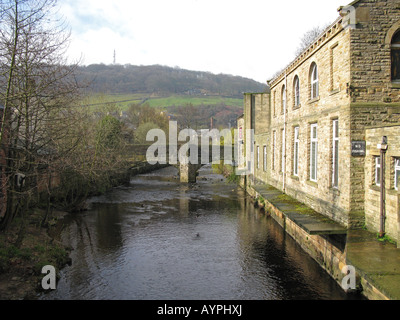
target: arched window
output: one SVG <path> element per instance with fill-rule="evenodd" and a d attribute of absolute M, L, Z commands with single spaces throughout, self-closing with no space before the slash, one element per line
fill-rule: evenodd
<path fill-rule="evenodd" d="M 282 93 L 281 97 L 282 97 L 281 112 L 283 115 L 284 111 L 285 113 L 287 100 L 286 97 L 286 87 L 284 84 L 282 88 Z"/>
<path fill-rule="evenodd" d="M 395 81 L 400 81 L 400 30 L 398 31 L 397 31 L 393 37 L 391 44 L 391 68 L 392 80 Z"/>
<path fill-rule="evenodd" d="M 319 87 L 318 68 L 315 62 L 311 66 L 310 79 L 311 91 L 310 98 L 313 99 L 317 98 L 319 95 Z"/>
<path fill-rule="evenodd" d="M 296 75 L 294 79 L 294 85 L 293 89 L 294 97 L 294 106 L 295 108 L 300 106 L 300 84 L 299 77 Z"/>

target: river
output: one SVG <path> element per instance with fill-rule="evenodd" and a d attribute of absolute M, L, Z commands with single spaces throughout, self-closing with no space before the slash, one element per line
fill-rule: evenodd
<path fill-rule="evenodd" d="M 177 178 L 177 171 L 173 166 L 151 173 L 134 177 L 128 186 L 119 187 L 104 195 L 90 199 L 90 209 L 83 213 L 72 214 L 67 217 L 61 240 L 73 249 L 71 254 L 72 264 L 63 269 L 56 290 L 42 295 L 38 299 L 99 300 L 290 300 L 310 299 L 339 300 L 353 298 L 346 295 L 321 267 L 305 253 L 295 241 L 271 218 L 255 209 L 242 189 L 225 181 L 222 176 L 213 174 L 210 167 L 202 167 L 196 184 L 188 185 L 180 184 Z"/>

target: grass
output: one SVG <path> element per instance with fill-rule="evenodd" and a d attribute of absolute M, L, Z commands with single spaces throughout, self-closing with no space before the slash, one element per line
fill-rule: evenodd
<path fill-rule="evenodd" d="M 268 200 L 273 204 L 279 202 L 288 204 L 293 206 L 293 210 L 298 213 L 301 214 L 306 215 L 317 218 L 319 221 L 327 223 L 334 223 L 334 221 L 323 215 L 316 212 L 316 211 L 302 203 L 291 197 L 286 194 L 282 194 Z"/>
<path fill-rule="evenodd" d="M 0 242 L 0 273 L 12 272 L 15 265 L 21 268 L 23 266 L 32 267 L 36 274 L 40 274 L 41 270 L 41 267 L 47 264 L 51 264 L 58 267 L 64 264 L 68 261 L 68 253 L 66 249 L 61 246 L 55 244 L 43 243 L 37 244 L 36 241 L 40 241 L 43 239 L 32 237 L 27 241 L 26 241 L 23 247 L 19 248 L 11 244 L 6 243 L 3 238 Z M 20 262 L 25 260 L 25 263 Z"/>
<path fill-rule="evenodd" d="M 212 167 L 214 173 L 223 175 L 227 180 L 227 182 L 231 183 L 235 183 L 235 184 L 239 183 L 240 179 L 240 176 L 236 175 L 235 168 L 230 165 L 226 165 L 222 162 L 224 161 L 220 161 L 220 164 L 213 164 Z"/>
<path fill-rule="evenodd" d="M 163 107 L 180 106 L 184 106 L 190 104 L 194 106 L 207 105 L 218 105 L 223 103 L 229 106 L 235 106 L 239 107 L 243 106 L 243 99 L 227 98 L 215 96 L 203 96 L 199 97 L 187 96 L 172 96 L 164 98 L 158 98 L 150 99 L 147 101 L 151 107 Z"/>
<path fill-rule="evenodd" d="M 82 100 L 82 104 L 87 106 L 92 107 L 98 106 L 104 104 L 115 104 L 118 108 L 122 110 L 126 110 L 131 104 L 135 103 L 137 104 L 142 102 L 145 97 L 141 94 L 94 94 Z"/>
<path fill-rule="evenodd" d="M 397 244 L 395 243 L 397 242 L 392 239 L 386 234 L 382 237 L 381 238 L 379 233 L 378 232 L 376 236 L 378 241 L 383 242 L 387 242 L 393 244 Z"/>
<path fill-rule="evenodd" d="M 9 229 L 5 232 L 0 232 L 0 300 L 17 300 L 35 296 L 37 290 L 41 288 L 39 285 L 43 276 L 41 272 L 43 266 L 48 265 L 53 265 L 57 271 L 70 262 L 69 254 L 71 249 L 63 246 L 59 239 L 51 237 L 49 234 L 50 230 L 55 230 L 56 226 L 41 227 L 37 225 L 37 220 L 42 221 L 45 211 L 38 209 L 25 216 L 25 220 L 24 237 L 19 245 L 17 240 L 20 234 L 20 224 L 17 219 L 11 224 Z M 59 215 L 60 218 L 64 215 Z"/>
<path fill-rule="evenodd" d="M 135 103 L 137 104 L 144 101 L 152 107 L 165 108 L 175 106 L 184 106 L 190 104 L 194 106 L 207 105 L 218 105 L 222 103 L 229 106 L 239 107 L 243 107 L 243 100 L 236 98 L 229 98 L 217 96 L 185 96 L 175 95 L 167 97 L 149 97 L 145 94 L 95 94 L 85 99 L 82 103 L 85 105 L 94 106 L 104 104 L 113 103 L 121 110 L 127 110 L 131 104 Z"/>

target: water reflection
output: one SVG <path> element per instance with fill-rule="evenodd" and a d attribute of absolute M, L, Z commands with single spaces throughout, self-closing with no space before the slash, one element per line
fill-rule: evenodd
<path fill-rule="evenodd" d="M 254 208 L 243 191 L 234 185 L 223 182 L 220 176 L 211 174 L 210 167 L 202 171 L 203 178 L 195 185 L 181 185 L 176 178 L 176 168 L 167 168 L 155 173 L 134 177 L 130 186 L 118 188 L 106 195 L 91 199 L 92 208 L 87 212 L 70 216 L 63 234 L 63 241 L 74 248 L 72 255 L 73 265 L 64 269 L 56 291 L 42 296 L 42 299 L 262 299 L 343 299 L 347 298 L 340 288 L 283 230 L 273 219 L 267 217 Z"/>

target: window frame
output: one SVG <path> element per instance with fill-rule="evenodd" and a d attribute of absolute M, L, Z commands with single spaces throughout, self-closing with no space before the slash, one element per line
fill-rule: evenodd
<path fill-rule="evenodd" d="M 337 189 L 339 186 L 339 149 L 340 151 L 339 142 L 339 135 L 340 137 L 339 128 L 339 120 L 337 119 L 333 119 L 335 120 L 332 120 L 332 169 L 332 187 Z"/>
<path fill-rule="evenodd" d="M 399 191 L 400 187 L 400 157 L 396 157 L 394 160 L 394 189 L 398 191 Z"/>
<path fill-rule="evenodd" d="M 315 124 L 311 124 L 310 141 L 310 181 L 315 182 L 319 181 L 318 180 L 318 123 L 313 123 Z M 315 138 L 313 134 L 314 132 L 314 127 L 315 129 Z M 314 166 L 314 171 L 313 168 L 313 164 Z M 313 151 L 315 152 L 313 155 Z M 315 148 L 312 147 L 315 146 Z"/>
<path fill-rule="evenodd" d="M 374 176 L 375 178 L 374 182 L 376 186 L 380 187 L 381 185 L 381 178 L 380 174 L 381 162 L 381 157 L 379 156 L 375 156 L 375 172 Z"/>
<path fill-rule="evenodd" d="M 316 99 L 319 97 L 319 80 L 318 67 L 316 63 L 315 62 L 311 65 L 310 82 L 311 87 L 310 98 L 311 100 Z M 315 89 L 314 87 L 315 85 Z"/>
<path fill-rule="evenodd" d="M 300 140 L 299 138 L 300 128 L 301 127 L 297 126 L 295 127 L 294 128 L 294 136 L 293 155 L 293 176 L 299 177 L 299 150 Z"/>
<path fill-rule="evenodd" d="M 294 79 L 294 85 L 293 89 L 294 97 L 294 108 L 296 108 L 300 107 L 301 102 L 300 97 L 300 81 L 298 76 L 296 75 Z"/>
<path fill-rule="evenodd" d="M 282 146 L 281 151 L 281 172 L 284 173 L 286 172 L 286 163 L 285 159 L 286 149 L 285 151 L 286 144 L 285 137 L 286 139 L 285 133 L 285 129 L 281 129 L 281 142 Z"/>
<path fill-rule="evenodd" d="M 400 28 L 393 36 L 391 43 L 391 80 L 394 82 L 400 82 Z M 396 66 L 397 75 L 394 74 L 395 66 Z M 397 63 L 394 62 L 395 56 L 397 57 Z"/>
<path fill-rule="evenodd" d="M 265 144 L 263 147 L 263 166 L 264 172 L 267 172 L 267 147 Z"/>
<path fill-rule="evenodd" d="M 258 145 L 256 151 L 257 149 L 257 169 L 261 168 L 260 167 L 260 148 Z"/>
<path fill-rule="evenodd" d="M 272 161 L 272 170 L 276 171 L 275 170 L 276 160 L 276 130 L 274 130 L 273 133 L 273 137 L 272 141 L 273 145 L 272 148 L 273 152 Z"/>
<path fill-rule="evenodd" d="M 286 85 L 284 85 L 282 86 L 281 99 L 281 114 L 285 114 L 284 113 L 287 107 L 287 98 Z"/>

